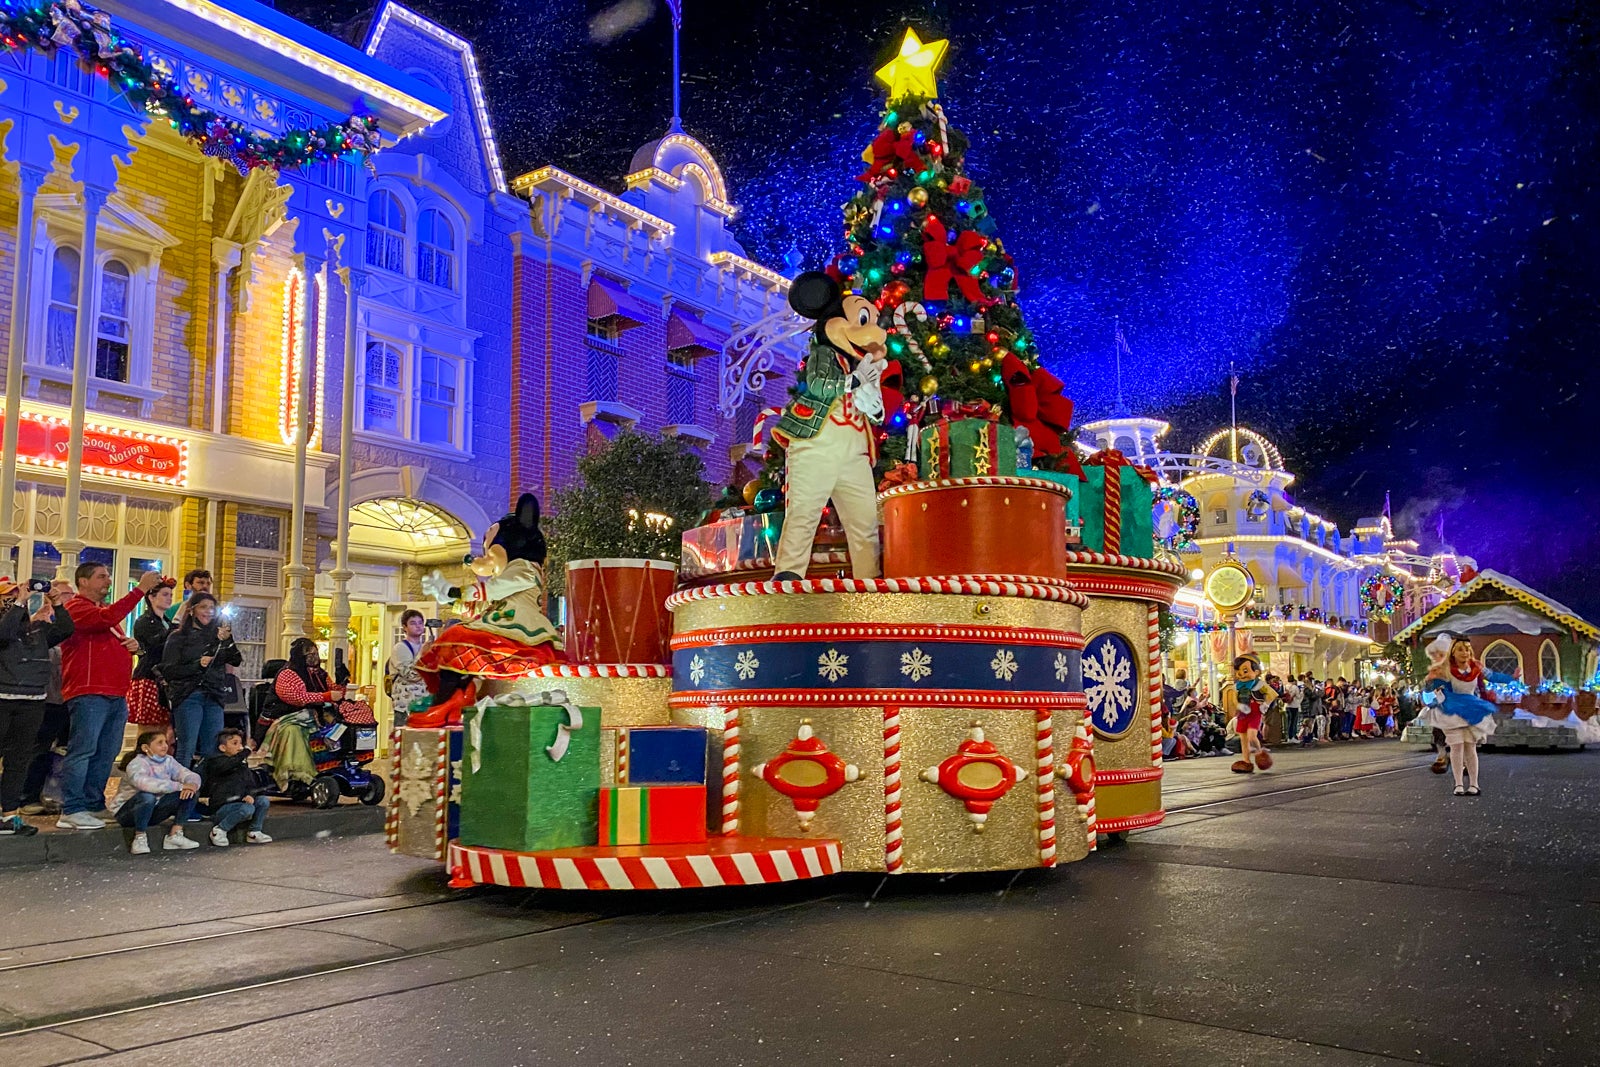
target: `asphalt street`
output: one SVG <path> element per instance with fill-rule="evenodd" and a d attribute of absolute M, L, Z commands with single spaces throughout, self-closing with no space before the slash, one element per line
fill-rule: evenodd
<path fill-rule="evenodd" d="M 445 888 L 438 867 L 387 855 L 377 834 L 0 869 L 0 1064 L 233 1065 L 851 1064 L 1272 1065 L 1584 1065 L 1600 1063 L 1600 839 L 1594 825 L 1600 753 L 1484 755 L 1482 798 L 1457 798 L 1417 751 L 1374 741 L 1280 753 L 1273 773 L 1234 777 L 1223 759 L 1168 766 L 1168 823 L 1060 870 L 949 878 L 853 876 L 773 889 L 630 895 Z"/>

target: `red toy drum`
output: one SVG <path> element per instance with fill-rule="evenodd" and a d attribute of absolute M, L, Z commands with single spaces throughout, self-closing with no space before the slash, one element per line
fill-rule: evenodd
<path fill-rule="evenodd" d="M 588 559 L 572 561 L 567 566 L 567 594 L 566 651 L 573 664 L 670 664 L 671 615 L 664 603 L 676 588 L 676 566 L 669 561 L 642 559 Z"/>
<path fill-rule="evenodd" d="M 879 495 L 883 514 L 883 576 L 889 578 L 975 574 L 1066 578 L 1066 530 L 1061 488 L 1046 480 L 1015 476 L 980 476 L 967 478 L 913 482 L 893 488 Z"/>

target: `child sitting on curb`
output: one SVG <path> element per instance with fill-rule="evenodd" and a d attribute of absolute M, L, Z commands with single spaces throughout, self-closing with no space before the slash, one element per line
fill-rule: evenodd
<path fill-rule="evenodd" d="M 147 833 L 149 826 L 173 818 L 175 823 L 163 842 L 163 850 L 187 850 L 199 847 L 198 843 L 184 836 L 183 825 L 192 814 L 201 780 L 199 775 L 182 767 L 169 754 L 169 744 L 164 730 L 143 732 L 138 737 L 134 751 L 123 759 L 121 784 L 111 807 L 120 825 L 135 830 L 129 852 L 134 855 L 148 854 L 150 850 Z"/>
<path fill-rule="evenodd" d="M 206 758 L 201 769 L 205 794 L 214 824 L 209 838 L 216 847 L 229 847 L 229 831 L 248 818 L 251 826 L 245 839 L 252 844 L 267 844 L 273 839 L 262 830 L 269 807 L 269 798 L 261 793 L 255 776 L 247 764 L 249 753 L 245 751 L 243 730 L 228 728 L 217 733 L 216 744 L 220 754 Z"/>

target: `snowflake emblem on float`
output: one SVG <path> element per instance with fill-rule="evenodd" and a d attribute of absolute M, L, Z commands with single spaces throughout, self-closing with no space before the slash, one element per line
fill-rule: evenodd
<path fill-rule="evenodd" d="M 1068 682 L 1071 673 L 1069 660 L 1064 652 L 1058 652 L 1054 661 L 1055 676 L 1058 682 L 1064 684 Z"/>
<path fill-rule="evenodd" d="M 695 655 L 691 660 L 689 673 L 692 684 L 698 685 L 703 679 L 706 673 L 706 666 L 705 662 L 699 655 Z"/>
<path fill-rule="evenodd" d="M 1014 655 L 1010 650 L 1003 649 L 998 651 L 990 662 L 990 666 L 997 680 L 1011 681 L 1019 669 L 1019 665 Z"/>
<path fill-rule="evenodd" d="M 1109 632 L 1097 636 L 1088 643 L 1082 661 L 1086 699 L 1095 730 L 1105 735 L 1119 736 L 1131 726 L 1136 705 L 1135 674 L 1131 645 L 1119 634 Z"/>
<path fill-rule="evenodd" d="M 735 670 L 739 678 L 746 681 L 753 679 L 760 664 L 753 651 L 747 650 L 738 654 L 735 664 Z"/>
<path fill-rule="evenodd" d="M 819 674 L 824 677 L 830 682 L 835 682 L 848 674 L 848 656 L 840 653 L 835 648 L 830 648 L 827 652 L 819 657 Z"/>
<path fill-rule="evenodd" d="M 931 668 L 932 658 L 919 648 L 914 649 L 901 655 L 901 673 L 906 676 L 913 682 L 920 682 L 932 673 Z"/>

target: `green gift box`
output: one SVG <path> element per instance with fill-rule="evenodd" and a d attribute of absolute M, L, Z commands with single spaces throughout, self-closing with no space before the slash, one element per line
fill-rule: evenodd
<path fill-rule="evenodd" d="M 1083 467 L 1087 480 L 1080 483 L 1080 500 L 1079 511 L 1082 521 L 1082 545 L 1085 550 L 1149 559 L 1153 556 L 1153 492 L 1150 484 L 1130 463 L 1117 466 L 1121 495 L 1120 518 L 1120 544 L 1107 546 L 1105 534 L 1105 480 L 1108 467 L 1086 463 Z"/>
<path fill-rule="evenodd" d="M 1080 498 L 1084 484 L 1076 475 L 1069 472 L 1061 472 L 1034 470 L 1020 472 L 1024 477 L 1048 481 L 1066 489 L 1065 511 L 1068 536 L 1067 540 L 1070 546 L 1079 546 L 1079 530 L 1081 526 L 1080 509 Z"/>
<path fill-rule="evenodd" d="M 918 476 L 923 479 L 944 479 L 991 475 L 1016 475 L 1016 441 L 1014 427 L 981 418 L 942 419 L 921 428 L 918 441 Z"/>
<path fill-rule="evenodd" d="M 600 785 L 600 708 L 553 703 L 542 705 L 492 705 L 468 708 L 464 715 L 459 841 L 466 845 L 521 851 L 534 851 L 596 845 L 598 832 L 598 792 Z"/>

